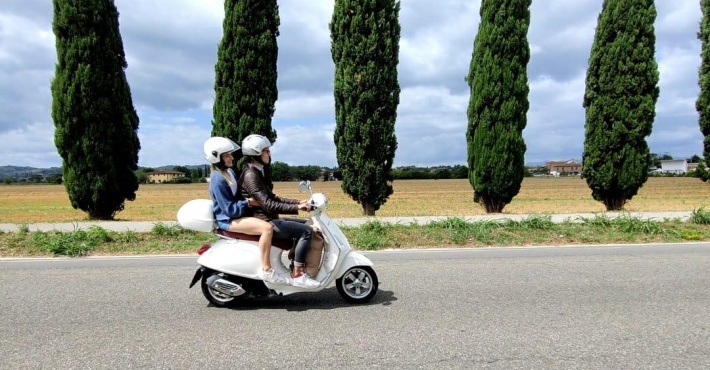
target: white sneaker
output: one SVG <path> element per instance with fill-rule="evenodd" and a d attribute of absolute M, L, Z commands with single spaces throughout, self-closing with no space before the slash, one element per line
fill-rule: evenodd
<path fill-rule="evenodd" d="M 290 284 L 291 278 L 278 273 L 272 268 L 268 271 L 264 271 L 263 269 L 259 269 L 256 276 L 266 282 L 277 284 Z"/>
<path fill-rule="evenodd" d="M 311 289 L 320 287 L 321 283 L 311 278 L 305 273 L 303 273 L 300 277 L 296 278 L 292 278 L 292 285 L 297 286 L 295 287 L 307 288 Z"/>

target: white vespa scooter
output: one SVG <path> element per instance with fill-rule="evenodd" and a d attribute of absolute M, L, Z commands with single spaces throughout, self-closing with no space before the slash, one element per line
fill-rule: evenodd
<path fill-rule="evenodd" d="M 321 231 L 324 242 L 320 265 L 317 275 L 312 277 L 321 283 L 320 287 L 308 289 L 289 285 L 268 283 L 258 278 L 257 273 L 261 266 L 258 242 L 259 236 L 224 231 L 217 228 L 212 211 L 212 201 L 208 199 L 194 199 L 184 204 L 177 213 L 178 224 L 183 228 L 196 231 L 214 233 L 219 238 L 214 243 L 203 245 L 198 252 L 199 256 L 196 262 L 200 265 L 190 284 L 190 288 L 201 280 L 202 292 L 209 302 L 217 306 L 235 306 L 244 298 L 268 296 L 273 294 L 284 295 L 302 292 L 316 292 L 324 289 L 334 281 L 340 295 L 347 301 L 353 303 L 366 303 L 376 294 L 378 287 L 378 279 L 370 259 L 352 249 L 347 239 L 335 222 L 324 213 L 328 205 L 326 196 L 321 193 L 312 193 L 310 181 L 302 181 L 299 185 L 299 190 L 303 193 L 307 191 L 311 194 L 310 201 L 312 208 L 310 215 L 312 225 Z M 273 240 L 271 251 L 271 265 L 278 273 L 289 274 L 290 270 L 283 262 L 282 253 L 296 245 L 294 240 Z"/>

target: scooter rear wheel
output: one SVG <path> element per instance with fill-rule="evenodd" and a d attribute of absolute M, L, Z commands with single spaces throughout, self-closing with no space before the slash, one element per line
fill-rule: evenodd
<path fill-rule="evenodd" d="M 233 297 L 225 294 L 213 289 L 209 286 L 207 282 L 210 277 L 219 273 L 215 272 L 211 272 L 213 273 L 203 274 L 201 281 L 201 287 L 203 294 L 208 301 L 214 305 L 220 307 L 233 307 L 237 304 L 241 297 Z"/>
<path fill-rule="evenodd" d="M 378 279 L 376 274 L 372 268 L 367 266 L 355 266 L 346 271 L 341 277 L 336 280 L 336 287 L 340 295 L 347 301 L 353 303 L 365 303 L 371 300 L 378 290 Z"/>

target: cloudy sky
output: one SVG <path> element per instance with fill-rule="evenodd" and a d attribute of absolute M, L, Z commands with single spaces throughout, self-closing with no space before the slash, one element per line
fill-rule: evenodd
<path fill-rule="evenodd" d="M 187 165 L 204 163 L 201 147 L 211 131 L 214 67 L 222 30 L 223 0 L 115 0 L 120 13 L 120 28 L 128 61 L 127 75 L 140 121 L 140 166 Z M 394 166 L 417 165 L 423 166 L 465 164 L 468 88 L 465 82 L 478 25 L 480 0 L 402 0 L 400 19 L 402 30 L 399 75 L 402 91 L 396 127 L 398 145 Z M 526 163 L 582 157 L 585 112 L 582 106 L 586 65 L 602 0 L 533 0 L 529 39 L 533 56 L 528 67 L 531 103 L 524 137 L 527 144 Z M 272 154 L 275 160 L 294 165 L 316 164 L 335 167 L 333 73 L 328 26 L 334 0 L 281 0 L 278 74 L 279 97 L 272 126 L 279 132 Z M 62 165 L 53 142 L 54 127 L 50 115 L 51 97 L 49 88 L 56 60 L 51 0 L 1 0 L 0 11 L 0 165 L 46 167 Z M 696 38 L 700 17 L 699 0 L 659 0 L 656 30 L 661 93 L 652 135 L 648 139 L 652 151 L 680 157 L 702 154 L 702 141 L 694 105 L 698 92 L 697 77 L 700 60 L 700 41 Z"/>

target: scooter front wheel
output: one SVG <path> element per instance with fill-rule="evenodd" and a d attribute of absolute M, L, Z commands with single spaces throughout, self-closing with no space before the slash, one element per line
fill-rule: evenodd
<path fill-rule="evenodd" d="M 355 266 L 346 271 L 341 277 L 336 280 L 336 287 L 340 295 L 347 301 L 353 303 L 365 303 L 371 300 L 378 290 L 378 279 L 376 274 L 372 268 L 367 266 Z"/>

